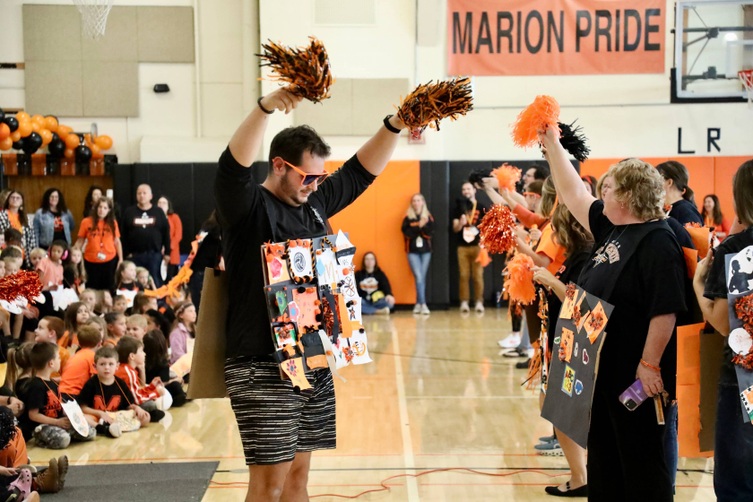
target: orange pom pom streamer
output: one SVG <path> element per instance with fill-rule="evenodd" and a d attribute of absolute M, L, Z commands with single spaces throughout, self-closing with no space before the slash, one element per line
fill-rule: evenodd
<path fill-rule="evenodd" d="M 478 225 L 480 233 L 480 245 L 492 254 L 500 254 L 511 251 L 515 248 L 517 244 L 515 226 L 515 220 L 509 207 L 504 205 L 498 204 L 493 206 L 484 216 L 482 220 Z"/>
<path fill-rule="evenodd" d="M 26 298 L 29 302 L 33 302 L 35 297 L 39 295 L 43 289 L 37 272 L 21 270 L 18 273 L 0 278 L 0 300 L 11 302 L 20 297 Z"/>
<path fill-rule="evenodd" d="M 488 266 L 492 261 L 491 256 L 490 258 L 489 254 L 485 248 L 481 247 L 480 250 L 479 254 L 475 260 L 474 261 L 484 267 Z"/>
<path fill-rule="evenodd" d="M 161 299 L 168 296 L 175 297 L 179 296 L 179 289 L 184 285 L 188 283 L 193 272 L 194 271 L 190 268 L 191 262 L 186 262 L 181 268 L 175 276 L 166 284 L 155 290 L 145 290 L 144 295 Z"/>
<path fill-rule="evenodd" d="M 514 166 L 505 163 L 492 171 L 492 175 L 497 178 L 500 189 L 506 189 L 510 191 L 515 191 L 515 187 L 521 178 L 521 170 Z"/>
<path fill-rule="evenodd" d="M 509 292 L 510 300 L 515 301 L 527 305 L 532 303 L 536 297 L 536 292 L 533 280 L 533 269 L 534 264 L 532 258 L 522 253 L 517 253 L 508 264 L 506 268 L 507 275 L 504 284 L 505 289 Z"/>
<path fill-rule="evenodd" d="M 560 132 L 558 121 L 560 110 L 560 106 L 554 98 L 544 95 L 540 95 L 535 98 L 534 102 L 521 112 L 513 125 L 512 137 L 515 145 L 524 148 L 535 146 L 538 142 L 538 132 L 550 127 Z"/>

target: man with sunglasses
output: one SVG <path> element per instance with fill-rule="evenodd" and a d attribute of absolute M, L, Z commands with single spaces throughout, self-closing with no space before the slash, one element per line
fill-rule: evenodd
<path fill-rule="evenodd" d="M 229 299 L 225 380 L 240 432 L 250 477 L 247 501 L 308 500 L 307 483 L 312 450 L 335 448 L 335 398 L 330 369 L 315 370 L 308 378 L 313 388 L 295 395 L 291 382 L 280 378 L 279 369 L 272 356 L 274 350 L 263 289 L 263 273 L 259 247 L 265 243 L 320 236 L 329 233 L 328 219 L 352 203 L 384 169 L 396 146 L 403 123 L 395 116 L 386 117 L 373 136 L 331 177 L 325 170 L 325 161 L 331 149 L 314 130 L 307 126 L 288 127 L 276 135 L 270 144 L 266 179 L 260 184 L 255 181 L 249 168 L 258 157 L 269 116 L 276 111 L 290 113 L 302 99 L 281 88 L 263 97 L 234 134 L 220 159 L 215 185 L 218 216 L 223 230 L 223 249 L 229 283 Z"/>

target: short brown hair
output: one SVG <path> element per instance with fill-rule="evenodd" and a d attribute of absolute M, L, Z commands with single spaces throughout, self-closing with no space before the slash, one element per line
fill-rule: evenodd
<path fill-rule="evenodd" d="M 94 360 L 96 364 L 100 359 L 105 358 L 110 358 L 118 360 L 118 353 L 113 347 L 109 346 L 103 346 L 98 349 L 95 353 Z"/>
<path fill-rule="evenodd" d="M 101 342 L 101 335 L 98 328 L 94 326 L 88 324 L 83 326 L 78 330 L 77 335 L 80 347 L 85 348 L 92 348 Z"/>
<path fill-rule="evenodd" d="M 736 172 L 733 178 L 733 192 L 734 204 L 738 219 L 742 223 L 749 225 L 753 225 L 753 190 L 750 189 L 753 187 L 753 158 L 743 163 Z"/>
<path fill-rule="evenodd" d="M 40 371 L 51 361 L 55 359 L 56 354 L 58 354 L 59 349 L 56 344 L 49 342 L 39 342 L 34 344 L 29 355 L 32 368 L 36 371 Z"/>
<path fill-rule="evenodd" d="M 614 193 L 617 200 L 627 205 L 631 214 L 642 221 L 664 218 L 665 214 L 663 207 L 665 196 L 663 177 L 651 164 L 636 158 L 627 158 L 611 166 L 606 174 L 614 180 Z"/>
<path fill-rule="evenodd" d="M 60 339 L 63 335 L 65 331 L 65 326 L 63 320 L 57 317 L 53 316 L 44 316 L 41 320 L 47 321 L 47 326 L 48 330 L 55 332 L 57 339 Z"/>
<path fill-rule="evenodd" d="M 118 342 L 116 348 L 119 358 L 119 362 L 123 364 L 127 363 L 130 355 L 136 353 L 140 347 L 143 347 L 143 342 L 135 338 L 127 336 L 123 336 Z"/>

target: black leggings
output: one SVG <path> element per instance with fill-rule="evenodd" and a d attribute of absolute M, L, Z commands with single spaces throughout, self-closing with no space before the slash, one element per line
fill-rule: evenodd
<path fill-rule="evenodd" d="M 112 291 L 114 288 L 116 267 L 117 269 L 118 258 L 117 257 L 107 262 L 95 262 L 85 261 L 85 265 L 87 276 L 86 286 L 91 289 Z"/>

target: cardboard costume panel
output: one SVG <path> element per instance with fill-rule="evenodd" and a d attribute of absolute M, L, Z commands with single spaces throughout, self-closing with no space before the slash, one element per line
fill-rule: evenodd
<path fill-rule="evenodd" d="M 735 354 L 734 361 L 742 413 L 745 422 L 750 424 L 753 419 L 753 246 L 749 246 L 736 254 L 729 254 L 725 256 L 725 265 L 728 294 L 728 305 L 730 333 L 727 338 L 727 343 Z"/>
<path fill-rule="evenodd" d="M 353 263 L 355 249 L 345 234 L 341 233 L 320 238 L 291 240 L 285 243 L 270 243 L 263 245 L 261 251 L 265 275 L 265 293 L 272 337 L 276 349 L 275 358 L 280 366 L 281 376 L 291 380 L 296 390 L 303 390 L 311 387 L 305 374 L 311 370 L 330 367 L 336 375 L 336 370 L 350 363 L 363 364 L 371 361 L 369 356 L 366 335 L 361 322 L 361 301 L 355 286 L 355 274 Z"/>
<path fill-rule="evenodd" d="M 566 434 L 582 447 L 586 448 L 590 419 L 590 415 L 594 389 L 598 370 L 599 356 L 606 334 L 605 329 L 614 307 L 571 283 L 567 290 L 566 297 L 554 332 L 550 332 L 548 336 L 553 336 L 553 354 L 548 376 L 547 389 L 541 415 Z"/>

